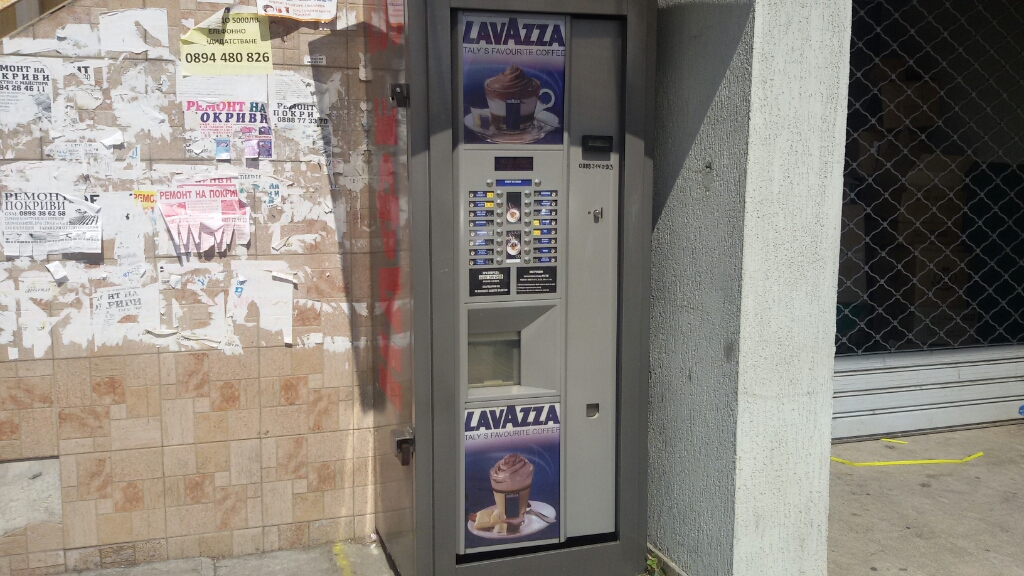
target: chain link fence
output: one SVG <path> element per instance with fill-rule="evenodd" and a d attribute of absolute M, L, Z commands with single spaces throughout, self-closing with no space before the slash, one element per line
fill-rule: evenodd
<path fill-rule="evenodd" d="M 836 344 L 839 355 L 977 346 L 1024 342 L 1024 0 L 854 0 Z"/>

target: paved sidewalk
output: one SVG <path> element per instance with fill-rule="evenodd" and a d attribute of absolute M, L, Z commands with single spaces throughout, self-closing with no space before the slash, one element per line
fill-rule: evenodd
<path fill-rule="evenodd" d="M 876 467 L 853 467 L 833 462 L 831 468 L 828 576 L 880 575 L 907 576 L 1024 576 L 1024 449 L 1024 424 L 899 438 L 904 444 L 875 441 L 833 445 L 832 456 L 855 462 L 933 459 L 961 459 L 983 450 L 984 456 L 962 464 L 917 465 Z"/>
<path fill-rule="evenodd" d="M 220 559 L 201 558 L 174 560 L 139 565 L 131 567 L 72 573 L 83 576 L 393 576 L 380 546 L 355 543 L 343 543 L 338 545 L 275 552 L 241 557 Z"/>

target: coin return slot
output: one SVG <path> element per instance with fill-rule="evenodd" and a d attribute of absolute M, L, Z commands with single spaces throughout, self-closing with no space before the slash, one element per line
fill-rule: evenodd
<path fill-rule="evenodd" d="M 600 407 L 599 403 L 591 403 L 586 405 L 586 418 L 595 418 L 599 415 Z"/>
<path fill-rule="evenodd" d="M 520 385 L 521 340 L 519 332 L 497 332 L 493 333 L 470 334 L 468 342 L 468 382 L 470 388 L 480 388 L 500 386 L 516 386 Z"/>

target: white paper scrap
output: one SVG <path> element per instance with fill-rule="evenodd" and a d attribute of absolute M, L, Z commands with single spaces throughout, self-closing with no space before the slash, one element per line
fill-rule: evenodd
<path fill-rule="evenodd" d="M 46 267 L 56 282 L 60 283 L 68 280 L 67 273 L 60 261 L 54 261 L 47 264 Z"/>
<path fill-rule="evenodd" d="M 17 360 L 19 357 L 19 349 L 16 347 L 8 347 L 8 360 Z"/>
<path fill-rule="evenodd" d="M 296 277 L 294 272 L 272 272 L 271 275 L 272 279 L 290 283 L 296 286 L 298 285 L 298 281 Z"/>

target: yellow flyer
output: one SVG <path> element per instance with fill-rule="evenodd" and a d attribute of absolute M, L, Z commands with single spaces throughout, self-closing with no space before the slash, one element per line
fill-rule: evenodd
<path fill-rule="evenodd" d="M 256 8 L 247 6 L 233 6 L 220 11 L 210 18 L 193 28 L 181 37 L 181 67 L 183 76 L 201 75 L 207 76 L 271 74 L 273 70 L 271 58 L 271 46 L 268 17 L 257 13 Z"/>
<path fill-rule="evenodd" d="M 134 201 L 146 211 L 152 210 L 155 207 L 157 191 L 155 190 L 134 190 L 132 193 Z"/>

